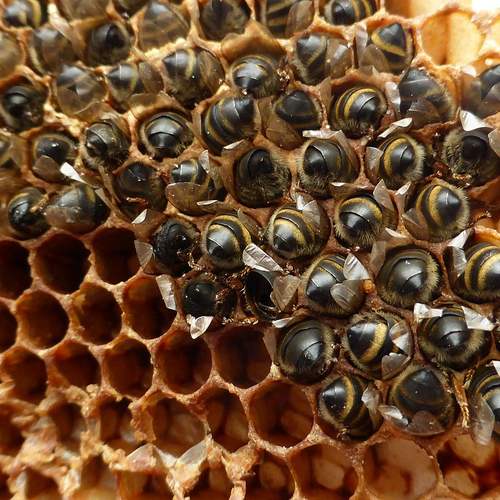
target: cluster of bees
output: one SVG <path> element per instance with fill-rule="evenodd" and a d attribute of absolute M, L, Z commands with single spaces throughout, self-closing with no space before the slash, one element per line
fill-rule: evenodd
<path fill-rule="evenodd" d="M 53 227 L 76 233 L 90 232 L 103 223 L 112 211 L 130 221 L 142 216 L 144 210 L 163 215 L 152 234 L 143 239 L 149 255 L 140 259 L 146 272 L 174 278 L 178 306 L 187 318 L 210 318 L 211 328 L 235 321 L 241 309 L 249 321 L 262 321 L 278 328 L 277 362 L 284 376 L 299 384 L 313 384 L 328 377 L 318 392 L 318 412 L 344 436 L 362 440 L 379 429 L 382 415 L 394 425 L 416 435 L 433 435 L 449 429 L 458 418 L 460 398 L 450 382 L 454 372 L 470 372 L 467 393 L 471 417 L 488 415 L 494 437 L 500 438 L 500 363 L 478 364 L 489 355 L 494 325 L 470 306 L 500 300 L 500 245 L 478 238 L 470 229 L 478 218 L 467 190 L 492 182 L 500 173 L 500 142 L 486 119 L 500 110 L 500 65 L 489 67 L 462 85 L 459 122 L 456 91 L 451 82 L 423 66 L 412 66 L 415 50 L 412 31 L 398 22 L 386 22 L 357 32 L 356 51 L 332 26 L 353 25 L 377 12 L 376 0 L 330 0 L 321 6 L 315 30 L 308 30 L 314 15 L 310 1 L 270 0 L 259 2 L 253 11 L 241 0 L 210 0 L 194 7 L 197 44 L 176 46 L 194 32 L 183 7 L 166 1 L 118 0 L 111 18 L 97 1 L 89 8 L 61 0 L 59 14 L 39 0 L 11 0 L 2 11 L 3 32 L 0 37 L 4 73 L 17 53 L 28 54 L 29 71 L 11 78 L 3 73 L 0 89 L 0 113 L 4 126 L 0 138 L 0 171 L 5 182 L 1 193 L 3 231 L 10 237 L 31 240 Z M 81 139 L 46 116 L 47 103 L 68 118 L 68 123 L 84 123 Z M 341 350 L 356 371 L 329 375 Z M 364 310 L 367 295 L 376 293 L 388 307 Z M 382 398 L 372 380 L 392 380 L 389 392 Z M 342 339 L 331 325 L 331 317 L 347 321 Z M 426 364 L 412 364 L 414 336 Z M 451 287 L 456 299 L 437 303 L 444 285 Z M 440 259 L 431 250 L 450 240 Z M 28 186 L 21 178 L 28 170 L 35 182 Z M 416 329 L 408 322 L 408 311 L 414 310 Z M 221 42 L 222 55 L 211 49 L 213 42 Z M 287 39 L 288 53 L 276 39 Z M 430 140 L 421 130 L 435 129 Z"/>

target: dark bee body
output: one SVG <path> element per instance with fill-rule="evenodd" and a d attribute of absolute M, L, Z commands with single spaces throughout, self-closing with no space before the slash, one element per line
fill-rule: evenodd
<path fill-rule="evenodd" d="M 498 94 L 500 79 L 500 63 L 483 71 L 473 82 L 471 86 L 466 87 L 463 97 L 463 108 L 469 110 L 481 118 L 485 118 L 494 115 L 500 111 L 500 101 Z"/>
<path fill-rule="evenodd" d="M 395 381 L 388 394 L 388 404 L 397 407 L 405 418 L 412 420 L 418 412 L 423 411 L 430 413 L 441 426 L 431 426 L 423 432 L 424 436 L 437 434 L 451 427 L 456 419 L 457 411 L 457 404 L 450 390 L 448 390 L 445 377 L 438 371 L 428 366 L 411 365 Z M 419 430 L 407 430 L 419 434 Z"/>
<path fill-rule="evenodd" d="M 325 234 L 321 234 L 318 228 L 313 227 L 310 223 L 304 216 L 303 212 L 293 205 L 287 205 L 278 209 L 274 214 L 270 222 L 267 232 L 268 243 L 276 254 L 285 259 L 298 259 L 311 257 L 317 254 L 325 245 L 329 237 Z M 328 226 L 328 233 L 331 231 Z"/>
<path fill-rule="evenodd" d="M 401 186 L 409 181 L 417 181 L 423 178 L 426 172 L 426 151 L 424 146 L 411 137 L 405 134 L 398 134 L 390 137 L 377 143 L 375 145 L 382 153 L 379 164 L 379 177 L 384 180 L 388 189 L 399 189 Z"/>
<path fill-rule="evenodd" d="M 333 0 L 325 5 L 325 16 L 328 22 L 337 25 L 351 25 L 364 19 L 376 13 L 377 7 L 375 0 Z"/>
<path fill-rule="evenodd" d="M 448 133 L 444 140 L 442 155 L 443 160 L 450 168 L 453 174 L 460 176 L 465 176 L 468 181 L 475 185 L 482 185 L 494 179 L 500 172 L 500 159 L 491 148 L 487 134 L 480 131 L 466 132 L 459 129 L 455 129 Z"/>
<path fill-rule="evenodd" d="M 15 27 L 28 27 L 37 28 L 46 22 L 47 18 L 46 5 L 37 0 L 13 0 L 6 6 L 2 16 L 3 21 L 8 25 Z"/>
<path fill-rule="evenodd" d="M 124 25 L 117 23 L 107 23 L 97 27 L 91 31 L 87 41 L 87 46 L 86 57 L 88 64 L 92 66 L 103 65 L 111 65 L 127 58 L 131 47 L 131 37 Z"/>
<path fill-rule="evenodd" d="M 185 315 L 191 315 L 195 317 L 208 316 L 212 316 L 220 320 L 230 317 L 237 303 L 237 295 L 235 291 L 222 285 L 206 275 L 201 275 L 185 283 L 181 291 L 181 301 L 182 309 Z"/>
<path fill-rule="evenodd" d="M 82 156 L 87 166 L 96 169 L 101 165 L 111 169 L 115 169 L 125 161 L 129 156 L 130 140 L 116 124 L 110 120 L 105 120 L 92 123 L 87 129 L 82 150 Z"/>
<path fill-rule="evenodd" d="M 312 34 L 298 39 L 296 43 L 296 48 L 293 55 L 293 62 L 299 75 L 300 80 L 309 85 L 317 85 L 327 77 L 331 77 L 332 79 L 341 78 L 351 66 L 351 53 L 346 41 L 342 38 L 323 34 Z"/>
<path fill-rule="evenodd" d="M 338 239 L 347 247 L 355 246 L 367 248 L 372 246 L 386 228 L 394 229 L 397 224 L 395 213 L 389 210 L 377 201 L 372 193 L 366 192 L 359 192 L 349 196 L 338 203 L 335 208 L 333 220 L 334 222 L 334 229 Z"/>
<path fill-rule="evenodd" d="M 428 75 L 424 71 L 411 67 L 402 79 L 399 85 L 399 89 L 401 100 L 400 110 L 402 114 L 406 114 L 409 110 L 412 104 L 420 98 L 427 100 L 436 110 L 439 116 L 432 117 L 432 122 L 439 121 L 449 121 L 453 119 L 456 111 L 456 106 L 451 96 L 449 91 L 444 85 Z"/>
<path fill-rule="evenodd" d="M 231 78 L 234 85 L 239 88 L 259 98 L 275 94 L 281 89 L 281 78 L 278 72 L 278 62 L 270 56 L 262 54 L 254 54 L 245 56 L 234 62 L 231 68 Z"/>
<path fill-rule="evenodd" d="M 416 302 L 427 303 L 435 296 L 440 280 L 440 272 L 439 265 L 431 254 L 420 248 L 413 246 L 407 247 L 398 247 L 387 253 L 385 260 L 376 278 L 377 289 L 381 298 L 386 302 L 394 307 L 411 308 Z"/>
<path fill-rule="evenodd" d="M 491 339 L 489 332 L 468 327 L 463 309 L 457 304 L 440 304 L 439 308 L 442 312 L 442 316 L 424 318 L 419 325 L 417 332 L 417 336 L 420 349 L 425 358 L 430 361 L 434 361 L 443 367 L 456 371 L 460 371 L 471 368 L 482 357 L 487 355 L 490 347 Z"/>
<path fill-rule="evenodd" d="M 358 176 L 359 172 L 359 166 L 352 163 L 344 150 L 340 145 L 333 141 L 322 139 L 315 139 L 306 144 L 298 164 L 298 174 L 302 187 L 307 191 L 316 196 L 324 198 L 330 197 L 330 191 L 329 187 L 331 182 L 354 182 Z"/>
<path fill-rule="evenodd" d="M 76 159 L 78 151 L 76 141 L 68 135 L 56 132 L 41 133 L 35 137 L 31 145 L 31 166 L 36 175 L 49 182 L 60 182 L 64 179 L 64 175 L 60 172 L 59 167 L 66 163 L 72 165 Z M 38 168 L 39 159 L 45 168 Z M 48 158 L 53 161 L 47 162 L 45 158 Z"/>
<path fill-rule="evenodd" d="M 315 130 L 321 128 L 321 111 L 318 103 L 314 97 L 301 90 L 296 90 L 280 98 L 276 103 L 274 108 L 276 115 L 290 125 L 294 130 L 300 134 L 306 130 Z"/>
<path fill-rule="evenodd" d="M 211 40 L 220 41 L 229 33 L 235 33 L 239 34 L 243 33 L 246 24 L 250 16 L 249 8 L 243 0 L 211 0 L 203 6 L 200 6 L 200 23 L 206 37 Z"/>
<path fill-rule="evenodd" d="M 365 439 L 372 435 L 379 427 L 374 422 L 367 407 L 362 399 L 365 392 L 369 387 L 370 381 L 360 376 L 349 374 L 338 374 L 326 386 L 322 387 L 318 394 L 318 408 L 319 414 L 323 420 L 330 424 L 341 433 L 353 439 Z"/>
<path fill-rule="evenodd" d="M 45 218 L 45 203 L 46 199 L 44 193 L 38 189 L 33 187 L 28 187 L 18 192 L 10 201 L 7 207 L 7 215 L 9 223 L 19 237 L 23 239 L 28 239 L 36 237 L 46 232 L 49 228 Z"/>
<path fill-rule="evenodd" d="M 76 233 L 86 233 L 92 231 L 102 224 L 107 217 L 109 213 L 107 206 L 90 186 L 83 184 L 77 184 L 67 188 L 58 196 L 50 201 L 47 211 L 47 221 L 54 227 Z"/>
<path fill-rule="evenodd" d="M 261 5 L 260 22 L 268 28 L 275 37 L 280 38 L 286 38 L 293 35 L 293 34 L 287 32 L 287 26 L 289 22 L 289 15 L 292 8 L 299 0 L 263 0 Z"/>
<path fill-rule="evenodd" d="M 195 226 L 186 221 L 176 218 L 171 218 L 162 224 L 160 228 L 156 233 L 152 244 L 154 257 L 156 265 L 159 271 L 173 276 L 178 277 L 190 270 L 189 260 L 199 240 L 199 234 Z"/>
<path fill-rule="evenodd" d="M 450 239 L 457 235 L 468 226 L 470 215 L 469 201 L 464 191 L 457 187 L 445 183 L 441 181 L 435 181 L 421 188 L 413 201 L 412 206 L 421 216 L 426 223 L 429 237 L 428 240 L 432 242 L 438 242 Z M 411 227 L 408 227 L 408 231 L 412 232 Z"/>
<path fill-rule="evenodd" d="M 335 355 L 340 343 L 337 336 L 328 324 L 312 319 L 305 319 L 286 329 L 278 346 L 276 359 L 282 373 L 288 378 L 294 382 L 302 384 L 311 384 L 324 377 L 332 367 Z"/>
<path fill-rule="evenodd" d="M 356 135 L 366 133 L 379 127 L 381 121 L 387 110 L 387 102 L 383 94 L 377 89 L 370 87 L 356 86 L 345 91 L 336 97 L 332 104 L 329 117 L 332 127 L 337 130 L 341 130 L 348 135 Z"/>
<path fill-rule="evenodd" d="M 357 292 L 350 297 L 345 297 L 346 303 L 341 306 L 334 298 L 331 293 L 332 287 L 345 281 L 344 270 L 346 256 L 339 254 L 326 254 L 321 257 L 312 264 L 306 272 L 304 276 L 305 287 L 304 288 L 307 305 L 313 310 L 318 313 L 341 318 L 349 317 L 359 311 L 365 300 L 365 294 L 361 286 L 359 286 Z"/>
<path fill-rule="evenodd" d="M 280 313 L 280 309 L 273 301 L 271 297 L 274 290 L 273 283 L 277 276 L 274 272 L 251 269 L 246 277 L 244 294 L 245 293 L 246 304 L 253 315 L 262 321 L 270 322 L 279 318 Z"/>
<path fill-rule="evenodd" d="M 140 49 L 144 51 L 160 47 L 186 37 L 189 31 L 189 25 L 176 6 L 154 0 L 149 2 L 139 27 L 139 31 L 138 36 Z"/>
<path fill-rule="evenodd" d="M 1 101 L 0 113 L 6 125 L 18 132 L 28 130 L 42 124 L 44 119 L 44 104 L 48 95 L 28 84 L 20 84 L 8 87 L 3 93 Z"/>
<path fill-rule="evenodd" d="M 474 244 L 465 250 L 466 263 L 464 272 L 459 276 L 457 281 L 452 287 L 456 293 L 465 299 L 474 302 L 479 303 L 497 300 L 500 296 L 500 247 L 486 242 L 482 242 Z"/>
<path fill-rule="evenodd" d="M 186 118 L 177 113 L 171 111 L 155 115 L 143 124 L 140 129 L 141 144 L 146 148 L 148 153 L 156 159 L 171 158 L 176 158 L 192 143 L 194 136 L 187 124 Z"/>
<path fill-rule="evenodd" d="M 202 117 L 202 130 L 203 138 L 209 149 L 214 155 L 220 155 L 224 147 L 240 140 L 253 138 L 255 132 L 254 113 L 255 115 L 254 103 L 252 99 L 248 97 L 240 98 L 228 98 L 219 100 L 211 105 Z"/>
<path fill-rule="evenodd" d="M 262 207 L 284 196 L 291 179 L 291 173 L 282 160 L 263 148 L 256 148 L 248 152 L 237 161 L 234 172 L 235 184 L 235 189 L 238 201 L 249 207 Z"/>
<path fill-rule="evenodd" d="M 247 245 L 253 242 L 252 236 L 248 230 L 239 219 L 236 213 L 218 214 L 209 221 L 203 233 L 202 245 L 204 253 L 215 267 L 219 269 L 231 271 L 240 269 L 244 266 L 243 259 L 243 251 Z"/>
<path fill-rule="evenodd" d="M 392 354 L 403 355 L 409 360 L 407 354 L 394 343 L 389 333 L 391 329 L 403 319 L 392 314 L 380 311 L 356 315 L 349 324 L 343 339 L 343 343 L 347 357 L 352 363 L 367 375 L 377 379 L 387 379 L 397 374 L 394 371 L 389 374 L 383 370 L 383 361 L 385 357 Z M 402 362 L 399 372 L 403 368 L 404 364 Z"/>
<path fill-rule="evenodd" d="M 0 169 L 9 169 L 14 167 L 15 163 L 12 157 L 11 140 L 6 136 L 0 134 Z"/>
<path fill-rule="evenodd" d="M 473 375 L 468 388 L 467 393 L 471 410 L 474 408 L 475 404 L 474 400 L 478 395 L 482 397 L 492 411 L 494 418 L 493 437 L 500 442 L 500 377 L 494 364 L 491 362 L 478 368 Z"/>

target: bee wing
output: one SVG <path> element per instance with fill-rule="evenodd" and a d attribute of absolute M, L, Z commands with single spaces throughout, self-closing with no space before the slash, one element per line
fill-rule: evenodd
<path fill-rule="evenodd" d="M 225 76 L 224 71 L 218 59 L 214 55 L 207 51 L 202 51 L 198 57 L 198 63 L 200 67 L 200 72 L 205 83 L 213 95 L 216 92 L 224 80 Z"/>

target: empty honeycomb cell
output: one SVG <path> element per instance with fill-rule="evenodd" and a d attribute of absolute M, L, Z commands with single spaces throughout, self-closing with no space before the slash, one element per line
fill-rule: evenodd
<path fill-rule="evenodd" d="M 12 419 L 15 414 L 14 410 L 5 405 L 0 406 L 0 454 L 14 456 L 18 453 L 24 441 L 24 439 L 19 429 L 12 423 Z"/>
<path fill-rule="evenodd" d="M 112 284 L 116 284 L 127 280 L 134 275 L 135 275 L 139 268 L 139 263 L 134 244 L 135 239 L 133 232 L 126 229 L 118 228 L 106 228 L 97 233 L 93 240 L 92 245 L 95 258 L 96 269 L 100 277 L 105 281 Z"/>
<path fill-rule="evenodd" d="M 44 292 L 34 292 L 24 296 L 18 301 L 17 308 L 17 315 L 21 328 L 25 333 L 33 345 L 38 348 L 48 348 L 53 346 L 60 342 L 64 337 L 68 329 L 69 323 L 69 318 L 59 302 L 51 295 Z"/>
<path fill-rule="evenodd" d="M 207 419 L 213 439 L 229 451 L 233 452 L 248 443 L 248 421 L 241 403 L 236 395 L 222 389 L 213 389 L 204 393 L 201 402 L 207 414 Z"/>
<path fill-rule="evenodd" d="M 79 486 L 72 496 L 76 500 L 86 500 L 90 499 L 103 500 L 115 500 L 117 497 L 117 481 L 116 477 L 110 470 L 107 464 L 105 464 L 100 456 L 89 458 L 82 468 L 79 480 Z"/>
<path fill-rule="evenodd" d="M 24 497 L 28 500 L 57 500 L 62 499 L 55 480 L 31 468 L 28 468 L 20 474 L 20 475 L 17 479 L 17 483 L 22 485 L 22 489 L 24 493 Z"/>
<path fill-rule="evenodd" d="M 216 356 L 219 372 L 222 377 L 229 382 L 239 387 L 247 388 L 260 382 L 265 379 L 269 372 L 271 364 L 271 359 L 263 341 L 263 336 L 262 332 L 249 328 L 236 328 L 225 333 L 223 338 L 218 343 L 216 351 Z"/>
<path fill-rule="evenodd" d="M 331 446 L 320 444 L 303 449 L 292 458 L 292 466 L 296 474 L 297 484 L 303 497 L 309 499 L 332 498 L 339 499 L 349 499 L 355 492 L 358 482 L 357 474 L 345 453 Z"/>
<path fill-rule="evenodd" d="M 435 460 L 413 441 L 401 439 L 390 439 L 367 448 L 364 463 L 364 474 L 368 489 L 374 494 L 386 500 L 413 500 L 419 498 L 425 493 L 432 490 L 435 486 L 437 481 L 437 474 Z"/>
<path fill-rule="evenodd" d="M 466 498 L 479 498 L 486 494 L 492 498 L 500 494 L 500 444 L 492 439 L 488 445 L 475 444 L 469 435 L 463 435 L 446 442 L 437 455 L 438 462 L 444 478 L 445 484 L 452 490 L 462 495 Z"/>
<path fill-rule="evenodd" d="M 78 405 L 69 403 L 67 403 L 54 407 L 49 410 L 48 414 L 54 423 L 56 428 L 58 438 L 58 442 L 71 451 L 78 452 L 81 438 L 81 434 L 87 430 L 86 422 Z"/>
<path fill-rule="evenodd" d="M 115 346 L 111 349 L 106 351 L 105 356 L 106 371 L 110 383 L 120 394 L 135 397 L 140 397 L 150 388 L 153 374 L 153 367 L 150 354 L 148 350 L 144 345 L 137 341 L 128 339 Z"/>
<path fill-rule="evenodd" d="M 13 314 L 11 313 L 6 304 L 0 302 L 0 351 L 3 352 L 14 344 L 16 339 L 17 321 Z"/>
<path fill-rule="evenodd" d="M 129 472 L 124 472 L 119 474 L 118 478 L 119 492 L 123 500 L 167 500 L 172 499 L 172 495 L 166 483 L 166 479 L 165 475 L 158 475 Z"/>
<path fill-rule="evenodd" d="M 295 484 L 289 468 L 284 462 L 265 451 L 258 463 L 253 467 L 252 472 L 246 482 L 246 500 L 287 500 L 292 497 L 295 489 Z"/>
<path fill-rule="evenodd" d="M 57 350 L 54 357 L 55 365 L 58 371 L 66 380 L 69 384 L 80 387 L 84 389 L 91 384 L 98 384 L 101 380 L 99 363 L 97 361 L 89 351 L 87 347 L 75 342 L 62 344 Z"/>
<path fill-rule="evenodd" d="M 73 299 L 73 309 L 76 314 L 79 325 L 78 332 L 82 338 L 94 344 L 101 344 L 108 343 L 118 335 L 121 329 L 121 310 L 112 293 L 101 287 L 89 284 L 84 284 L 76 294 Z"/>
<path fill-rule="evenodd" d="M 115 449 L 122 449 L 128 454 L 138 447 L 138 444 L 135 437 L 135 431 L 132 425 L 132 415 L 129 409 L 130 400 L 124 398 L 119 401 L 111 400 L 101 405 L 99 409 L 99 438 L 105 443 Z"/>
<path fill-rule="evenodd" d="M 403 2 L 399 0 L 385 0 L 385 9 L 391 14 L 393 14 L 408 18 L 424 15 L 431 14 L 438 10 L 443 4 L 443 0 L 425 0 L 407 1 Z M 459 0 L 459 3 L 465 6 L 470 6 L 472 0 Z"/>
<path fill-rule="evenodd" d="M 189 394 L 194 392 L 200 388 L 207 380 L 211 372 L 212 362 L 210 351 L 202 338 L 192 339 L 188 332 L 177 330 L 168 336 L 160 345 L 155 357 L 155 365 L 159 371 L 159 375 L 165 382 L 171 390 L 181 394 Z"/>
<path fill-rule="evenodd" d="M 484 33 L 483 35 L 476 24 L 472 22 L 469 14 L 455 12 L 436 15 L 431 17 L 424 22 L 422 29 L 422 41 L 424 50 L 433 60 L 437 65 L 448 64 L 456 65 L 469 63 L 474 60 L 481 48 L 484 41 Z M 467 37 L 463 37 L 463 33 L 467 33 Z"/>
<path fill-rule="evenodd" d="M 127 320 L 131 327 L 142 337 L 146 339 L 150 339 L 155 338 L 167 332 L 176 316 L 176 312 L 166 308 L 157 284 L 155 278 L 144 277 L 136 279 L 128 285 L 123 297 L 123 309 Z"/>
<path fill-rule="evenodd" d="M 274 382 L 257 393 L 251 401 L 250 412 L 250 419 L 259 435 L 270 443 L 288 447 L 296 445 L 308 435 L 312 427 L 313 421 L 313 414 L 309 403 L 306 397 L 299 387 L 281 382 Z"/>
<path fill-rule="evenodd" d="M 206 468 L 201 474 L 196 485 L 188 494 L 190 500 L 225 500 L 229 498 L 231 493 L 232 485 L 223 467 L 218 467 L 216 468 Z"/>
<path fill-rule="evenodd" d="M 30 287 L 32 282 L 30 266 L 28 262 L 29 252 L 18 243 L 9 241 L 4 241 L 0 243 L 0 296 L 10 299 L 15 299 L 19 297 L 23 291 Z"/>
<path fill-rule="evenodd" d="M 42 359 L 26 349 L 18 349 L 18 350 L 6 353 L 2 364 L 3 378 L 13 382 L 12 396 L 30 402 L 37 403 L 43 399 L 47 385 L 47 374 L 45 365 Z"/>
<path fill-rule="evenodd" d="M 81 284 L 90 266 L 88 259 L 90 253 L 86 247 L 77 239 L 68 235 L 62 234 L 58 234 L 53 236 L 42 244 L 37 250 L 35 257 L 35 268 L 38 275 L 42 278 L 46 285 L 56 292 L 63 293 L 71 293 L 77 290 Z"/>
<path fill-rule="evenodd" d="M 166 398 L 161 396 L 152 398 L 147 403 L 146 410 L 151 418 L 152 429 L 155 437 L 154 444 L 162 450 L 174 456 L 179 457 L 190 448 L 204 439 L 205 433 L 202 422 L 182 404 L 173 399 Z"/>

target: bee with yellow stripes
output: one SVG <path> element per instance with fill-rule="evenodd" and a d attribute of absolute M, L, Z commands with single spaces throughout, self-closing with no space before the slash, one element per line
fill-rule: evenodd
<path fill-rule="evenodd" d="M 376 0 L 332 0 L 326 4 L 324 12 L 327 21 L 335 25 L 351 25 L 364 19 L 374 14 L 377 9 Z"/>

